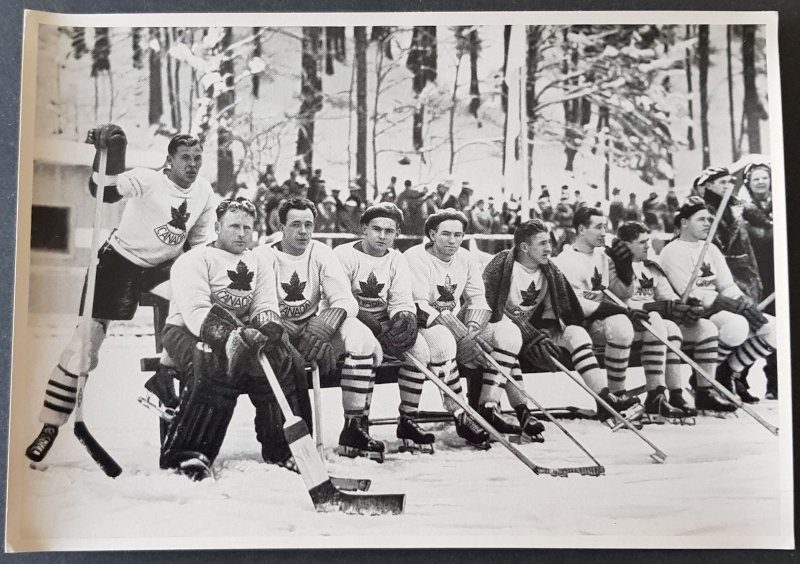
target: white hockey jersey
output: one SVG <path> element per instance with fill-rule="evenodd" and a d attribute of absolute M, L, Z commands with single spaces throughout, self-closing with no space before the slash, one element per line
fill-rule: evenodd
<path fill-rule="evenodd" d="M 712 243 L 709 247 L 693 287 L 690 292 L 690 296 L 699 299 L 706 308 L 711 306 L 719 293 L 731 298 L 738 298 L 743 294 L 736 284 L 724 257 L 719 248 Z M 689 242 L 678 239 L 671 242 L 665 246 L 660 255 L 660 263 L 675 291 L 682 294 L 687 286 L 705 241 Z"/>
<path fill-rule="evenodd" d="M 192 247 L 208 243 L 216 218 L 213 191 L 208 181 L 199 178 L 187 189 L 182 189 L 167 178 L 164 172 L 141 168 L 135 168 L 117 176 L 117 189 L 127 202 L 119 225 L 109 238 L 111 246 L 132 263 L 145 268 L 156 266 L 180 255 L 187 240 Z"/>
<path fill-rule="evenodd" d="M 634 309 L 643 309 L 645 303 L 649 303 L 655 301 L 674 301 L 680 299 L 672 287 L 666 276 L 656 266 L 649 266 L 641 262 L 633 262 L 634 276 L 634 284 L 633 295 L 627 302 L 628 306 Z"/>
<path fill-rule="evenodd" d="M 166 323 L 186 327 L 195 335 L 199 335 L 200 328 L 213 304 L 219 304 L 245 323 L 263 311 L 279 312 L 275 288 L 275 277 L 272 265 L 267 258 L 249 250 L 235 254 L 208 245 L 193 249 L 177 259 L 171 270 L 172 295 L 169 313 Z"/>

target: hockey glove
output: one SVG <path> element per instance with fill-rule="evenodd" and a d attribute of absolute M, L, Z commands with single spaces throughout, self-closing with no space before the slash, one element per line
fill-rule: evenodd
<path fill-rule="evenodd" d="M 727 311 L 744 316 L 753 331 L 758 331 L 768 320 L 752 301 L 747 297 L 743 295 L 736 299 L 725 296 L 721 294 L 718 294 L 713 304 L 716 309 Z"/>
<path fill-rule="evenodd" d="M 536 333 L 529 341 L 525 340 L 521 352 L 524 358 L 536 366 L 554 372 L 557 368 L 553 360 L 560 357 L 561 352 L 559 348 L 546 334 L 535 329 L 533 329 Z"/>
<path fill-rule="evenodd" d="M 605 251 L 614 264 L 618 278 L 627 286 L 633 282 L 634 271 L 633 273 L 632 259 L 633 255 L 627 243 L 619 239 L 615 238 L 611 247 L 606 246 Z"/>
<path fill-rule="evenodd" d="M 87 135 L 87 143 L 94 144 L 97 150 L 92 167 L 93 173 L 99 172 L 99 151 L 107 148 L 106 180 L 107 184 L 104 191 L 103 201 L 107 203 L 113 203 L 123 198 L 116 188 L 116 176 L 126 171 L 126 152 L 127 140 L 124 132 L 119 126 L 112 124 L 105 124 L 90 130 Z M 92 196 L 96 197 L 97 186 L 93 176 L 89 182 L 89 188 Z"/>
<path fill-rule="evenodd" d="M 474 366 L 475 363 L 481 363 L 485 353 L 491 353 L 493 349 L 491 345 L 480 335 L 481 331 L 477 324 L 471 323 L 469 328 L 462 323 L 451 311 L 444 311 L 436 318 L 436 323 L 444 325 L 453 335 L 457 343 L 457 359 L 459 363 Z"/>
<path fill-rule="evenodd" d="M 660 300 L 643 304 L 643 307 L 645 311 L 658 313 L 663 319 L 670 320 L 680 325 L 688 326 L 696 322 L 704 312 L 703 307 L 688 303 L 684 304 L 679 301 Z"/>
<path fill-rule="evenodd" d="M 225 353 L 227 360 L 227 370 L 229 378 L 234 382 L 244 375 L 253 372 L 255 366 L 257 366 L 257 356 L 259 352 L 269 341 L 268 337 L 256 329 L 250 328 L 239 328 L 231 333 L 225 343 Z"/>
<path fill-rule="evenodd" d="M 332 339 L 346 318 L 346 310 L 339 308 L 333 308 L 324 311 L 317 315 L 310 318 L 300 336 L 297 349 L 307 363 L 317 362 L 321 374 L 326 374 L 335 369 L 337 359 L 331 344 Z"/>
<path fill-rule="evenodd" d="M 414 346 L 418 335 L 417 326 L 417 318 L 413 313 L 405 311 L 399 312 L 391 319 L 389 329 L 378 339 L 385 353 L 395 358 L 401 359 L 403 354 Z"/>
<path fill-rule="evenodd" d="M 649 322 L 649 314 L 647 311 L 629 308 L 626 313 L 627 316 L 630 320 L 633 326 L 636 331 L 644 331 L 646 330 L 642 322 Z"/>
<path fill-rule="evenodd" d="M 373 315 L 369 313 L 362 310 L 360 310 L 356 318 L 366 326 L 367 326 L 376 338 L 380 338 L 384 331 L 384 329 L 381 324 L 379 320 Z"/>
<path fill-rule="evenodd" d="M 691 297 L 687 300 L 687 304 L 691 308 L 685 313 L 686 321 L 685 325 L 691 325 L 695 323 L 700 319 L 703 318 L 706 313 L 706 311 L 701 302 L 697 298 Z"/>

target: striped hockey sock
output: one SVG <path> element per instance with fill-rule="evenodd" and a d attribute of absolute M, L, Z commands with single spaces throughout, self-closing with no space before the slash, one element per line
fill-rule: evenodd
<path fill-rule="evenodd" d="M 620 345 L 612 343 L 607 343 L 605 349 L 605 363 L 607 374 L 609 391 L 614 392 L 620 392 L 625 390 L 626 373 L 628 365 L 630 353 L 630 346 Z"/>
<path fill-rule="evenodd" d="M 665 372 L 666 347 L 660 342 L 656 340 L 648 340 L 644 339 L 642 343 L 641 358 L 641 363 L 644 370 L 647 390 L 651 391 L 660 386 L 664 386 Z M 610 391 L 617 391 L 613 389 Z"/>
<path fill-rule="evenodd" d="M 509 401 L 512 407 L 525 403 L 525 398 L 517 389 L 512 386 L 506 386 L 507 380 L 491 365 L 483 370 L 483 384 L 479 401 L 481 405 L 488 403 L 500 403 L 502 389 L 506 388 Z M 503 368 L 506 375 L 513 377 L 513 370 L 515 366 L 519 366 L 517 355 L 495 347 L 491 355 L 498 363 Z M 522 385 L 520 381 L 517 385 Z"/>
<path fill-rule="evenodd" d="M 717 336 L 712 336 L 694 343 L 691 358 L 705 371 L 709 374 L 714 375 L 718 365 L 719 351 L 718 353 L 719 344 Z M 707 388 L 711 387 L 710 382 L 700 374 L 696 374 L 696 381 L 698 388 Z"/>
<path fill-rule="evenodd" d="M 721 364 L 726 361 L 734 349 L 720 340 L 718 343 L 718 352 L 717 363 Z"/>
<path fill-rule="evenodd" d="M 403 364 L 399 370 L 398 377 L 398 385 L 401 402 L 399 408 L 400 414 L 412 416 L 418 413 L 421 394 L 425 380 L 425 377 L 415 366 Z"/>
<path fill-rule="evenodd" d="M 682 389 L 681 361 L 678 355 L 666 348 L 666 360 L 665 383 L 668 390 Z M 682 348 L 682 338 L 678 335 L 669 335 L 668 340 L 671 345 L 678 349 Z"/>
<path fill-rule="evenodd" d="M 371 355 L 359 356 L 347 354 L 341 372 L 341 381 L 342 401 L 345 417 L 361 417 L 364 413 L 368 395 L 375 377 L 373 368 Z"/>
<path fill-rule="evenodd" d="M 59 364 L 52 371 L 46 387 L 45 397 L 39 419 L 42 423 L 60 426 L 66 423 L 75 407 L 77 390 L 78 376 L 67 371 Z"/>
<path fill-rule="evenodd" d="M 442 363 L 431 363 L 431 368 L 434 373 L 457 394 L 463 398 L 463 389 L 461 384 L 460 377 L 455 359 L 447 360 Z M 453 414 L 462 409 L 451 398 L 441 393 L 444 407 Z"/>
<path fill-rule="evenodd" d="M 774 353 L 776 349 L 772 347 L 762 338 L 756 335 L 747 339 L 741 346 L 734 350 L 728 358 L 728 363 L 733 372 L 740 373 L 753 364 L 758 358 L 765 358 Z"/>
<path fill-rule="evenodd" d="M 606 387 L 606 382 L 590 343 L 578 346 L 574 349 L 571 354 L 573 365 L 583 379 L 587 386 L 593 391 L 598 393 Z"/>

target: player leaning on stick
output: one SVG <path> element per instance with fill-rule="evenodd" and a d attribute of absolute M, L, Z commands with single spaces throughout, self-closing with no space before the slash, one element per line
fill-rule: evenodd
<path fill-rule="evenodd" d="M 405 254 L 411 269 L 414 297 L 421 329 L 417 340 L 410 353 L 422 362 L 430 365 L 432 371 L 460 395 L 462 390 L 457 362 L 471 368 L 485 366 L 484 354 L 489 353 L 522 386 L 521 374 L 512 373 L 521 344 L 521 337 L 515 325 L 508 319 L 489 324 L 491 312 L 486 301 L 481 269 L 475 258 L 461 246 L 467 221 L 463 213 L 447 208 L 429 216 L 425 224 L 425 232 L 430 241 L 410 248 Z M 522 430 L 532 436 L 540 434 L 543 428 L 531 415 L 524 396 L 515 389 L 508 388 L 509 401 L 516 411 L 522 428 L 504 419 L 499 410 L 502 378 L 493 369 L 484 367 L 478 412 L 501 433 L 518 433 Z M 400 417 L 413 417 L 417 411 L 424 378 L 413 366 L 403 365 L 398 378 L 401 396 Z M 457 434 L 472 444 L 485 448 L 489 434 L 446 397 L 443 405 L 455 415 Z"/>
<path fill-rule="evenodd" d="M 632 398 L 621 399 L 609 392 L 607 378 L 600 368 L 592 349 L 592 341 L 583 326 L 584 316 L 580 302 L 568 280 L 550 258 L 552 253 L 551 239 L 548 227 L 541 220 L 531 220 L 520 225 L 514 233 L 514 247 L 510 250 L 502 251 L 491 260 L 484 271 L 487 301 L 492 310 L 492 321 L 504 317 L 511 320 L 519 327 L 523 340 L 520 357 L 542 369 L 556 370 L 551 357 L 560 358 L 562 347 L 570 354 L 575 368 L 589 387 L 600 395 L 619 412 L 627 409 L 636 403 Z M 602 420 L 611 416 L 603 407 L 598 405 L 598 413 Z M 518 363 L 513 370 L 519 371 Z"/>
<path fill-rule="evenodd" d="M 680 237 L 665 246 L 660 256 L 661 265 L 675 291 L 683 294 L 697 266 L 699 272 L 688 296 L 698 300 L 706 310 L 705 316 L 717 326 L 719 334 L 717 380 L 726 385 L 742 371 L 760 358 L 765 358 L 775 351 L 776 339 L 774 317 L 762 314 L 754 302 L 744 295 L 735 282 L 722 253 L 715 245 L 710 243 L 702 265 L 696 265 L 711 228 L 712 218 L 704 201 L 697 197 L 690 197 L 676 215 L 676 226 L 680 227 Z M 703 407 L 709 384 L 698 375 L 697 382 L 698 389 L 695 403 L 698 409 L 716 410 L 713 406 Z M 731 411 L 729 407 L 724 407 L 719 411 Z"/>
<path fill-rule="evenodd" d="M 650 323 L 656 331 L 662 331 L 662 338 L 681 348 L 706 371 L 713 374 L 717 367 L 718 332 L 716 326 L 710 320 L 701 318 L 706 311 L 696 300 L 683 304 L 658 263 L 648 260 L 650 241 L 649 230 L 643 223 L 631 222 L 622 225 L 617 232 L 618 239 L 628 243 L 633 255 L 634 281 L 634 294 L 627 302 L 630 307 L 650 312 Z M 642 358 L 648 395 L 645 401 L 645 410 L 647 414 L 681 418 L 696 416 L 696 410 L 689 405 L 683 396 L 680 359 L 673 352 L 666 350 L 666 366 L 652 363 L 643 345 Z M 715 410 L 725 409 L 725 401 L 710 389 L 699 398 L 700 406 L 704 408 L 717 402 Z M 663 396 L 665 388 L 670 391 L 668 400 Z M 640 336 L 646 342 L 647 333 Z"/>
<path fill-rule="evenodd" d="M 359 305 L 358 319 L 366 325 L 377 339 L 384 354 L 399 359 L 413 346 L 417 338 L 417 319 L 408 264 L 404 255 L 392 247 L 403 223 L 403 214 L 393 203 L 379 203 L 366 208 L 360 219 L 364 239 L 338 246 L 334 251 L 351 285 L 351 290 Z M 435 440 L 432 434 L 423 432 L 410 418 L 400 417 L 396 437 L 419 444 L 432 444 Z M 362 418 L 362 425 L 368 429 L 368 418 L 374 378 L 367 382 L 355 382 L 359 391 L 366 385 L 370 385 Z"/>
<path fill-rule="evenodd" d="M 168 279 L 171 262 L 182 253 L 185 245 L 192 247 L 207 242 L 214 219 L 213 193 L 209 183 L 197 176 L 202 165 L 202 147 L 197 139 L 189 135 L 177 135 L 169 142 L 165 169 L 161 171 L 139 168 L 125 172 L 126 136 L 120 127 L 109 123 L 89 131 L 89 139 L 97 149 L 89 185 L 92 196 L 96 195 L 96 179 L 99 166 L 99 150 L 107 150 L 106 184 L 103 196 L 105 202 L 112 203 L 125 199 L 126 205 L 120 223 L 98 253 L 97 277 L 87 358 L 81 358 L 80 354 L 83 331 L 77 328 L 49 378 L 39 419 L 44 425 L 39 435 L 26 450 L 26 456 L 36 462 L 41 461 L 50 449 L 58 433 L 58 428 L 67 421 L 75 406 L 78 374 L 94 370 L 110 320 L 131 320 L 137 308 L 140 295 Z"/>
<path fill-rule="evenodd" d="M 626 243 L 616 239 L 611 247 L 605 247 L 607 220 L 601 211 L 595 208 L 583 207 L 576 211 L 573 220 L 576 231 L 576 239 L 574 245 L 566 247 L 553 261 L 565 276 L 575 290 L 588 323 L 588 332 L 595 345 L 604 347 L 609 393 L 626 400 L 625 385 L 631 345 L 634 338 L 634 325 L 639 319 L 648 320 L 648 314 L 642 311 L 621 306 L 611 301 L 602 292 L 607 288 L 625 301 L 633 294 L 633 278 L 632 255 Z"/>
<path fill-rule="evenodd" d="M 173 294 L 163 334 L 164 347 L 185 376 L 186 386 L 175 416 L 170 425 L 161 451 L 160 464 L 163 469 L 175 469 L 196 480 L 211 476 L 211 466 L 221 447 L 239 395 L 246 393 L 254 406 L 256 436 L 262 447 L 262 457 L 267 462 L 293 467 L 290 451 L 281 431 L 283 418 L 272 391 L 256 356 L 263 346 L 294 412 L 301 412 L 295 383 L 304 373 L 303 361 L 283 336 L 275 288 L 275 278 L 272 261 L 249 250 L 255 218 L 255 206 L 244 198 L 222 200 L 216 209 L 217 220 L 215 228 L 218 236 L 214 243 L 191 250 L 175 262 L 171 274 Z"/>
<path fill-rule="evenodd" d="M 254 251 L 269 255 L 274 260 L 280 313 L 291 340 L 307 363 L 316 362 L 322 375 L 334 371 L 337 366 L 337 359 L 344 354 L 344 361 L 341 372 L 342 401 L 345 417 L 344 427 L 338 439 L 346 456 L 365 456 L 382 460 L 385 445 L 371 437 L 363 422 L 368 395 L 374 384 L 374 368 L 382 362 L 381 348 L 370 330 L 358 319 L 359 307 L 351 291 L 351 286 L 332 250 L 323 243 L 311 240 L 317 208 L 308 199 L 289 199 L 279 207 L 279 217 L 283 240 Z M 303 376 L 301 393 L 310 412 L 307 389 L 307 380 Z"/>

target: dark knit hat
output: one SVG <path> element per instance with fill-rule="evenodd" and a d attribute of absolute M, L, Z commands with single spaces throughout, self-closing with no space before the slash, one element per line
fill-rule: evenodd
<path fill-rule="evenodd" d="M 708 208 L 704 200 L 696 195 L 688 198 L 684 204 L 679 209 L 675 217 L 675 223 L 678 225 L 681 219 L 689 219 L 696 213 L 702 210 L 707 210 Z"/>
<path fill-rule="evenodd" d="M 719 178 L 730 175 L 730 171 L 724 167 L 716 167 L 712 166 L 707 168 L 694 180 L 693 185 L 696 188 L 702 186 Z"/>

